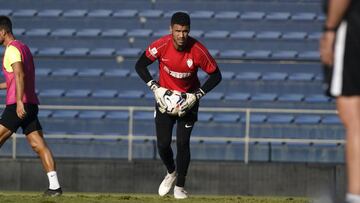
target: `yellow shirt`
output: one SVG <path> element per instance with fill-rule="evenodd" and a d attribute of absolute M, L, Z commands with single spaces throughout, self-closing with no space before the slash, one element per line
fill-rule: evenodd
<path fill-rule="evenodd" d="M 7 47 L 4 54 L 4 67 L 7 72 L 13 72 L 13 69 L 11 65 L 15 63 L 16 62 L 21 62 L 22 60 L 20 51 L 15 47 L 11 45 Z"/>

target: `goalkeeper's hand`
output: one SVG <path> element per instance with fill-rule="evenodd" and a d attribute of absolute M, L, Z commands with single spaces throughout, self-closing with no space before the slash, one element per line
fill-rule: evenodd
<path fill-rule="evenodd" d="M 180 109 L 178 113 L 178 116 L 181 117 L 185 115 L 200 99 L 202 97 L 206 94 L 205 93 L 202 89 L 199 88 L 196 92 L 192 93 L 184 93 L 186 94 L 186 98 L 184 102 L 180 105 Z"/>
<path fill-rule="evenodd" d="M 167 91 L 171 91 L 167 89 L 160 86 L 156 81 L 152 80 L 148 82 L 147 85 L 153 92 L 155 97 L 156 103 L 158 104 L 158 108 L 161 113 L 165 113 L 167 106 L 164 100 L 164 95 Z"/>

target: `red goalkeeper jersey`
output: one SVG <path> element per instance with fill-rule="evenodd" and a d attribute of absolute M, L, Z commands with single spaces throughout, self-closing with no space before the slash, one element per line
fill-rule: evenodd
<path fill-rule="evenodd" d="M 172 36 L 169 34 L 153 42 L 146 50 L 146 56 L 153 61 L 158 60 L 159 64 L 159 84 L 165 88 L 182 92 L 192 92 L 201 86 L 197 74 L 198 69 L 200 68 L 204 71 L 209 74 L 213 73 L 217 69 L 217 65 L 213 57 L 210 55 L 208 50 L 199 42 L 195 39 L 189 36 L 185 50 L 180 51 L 176 50 L 173 43 Z"/>

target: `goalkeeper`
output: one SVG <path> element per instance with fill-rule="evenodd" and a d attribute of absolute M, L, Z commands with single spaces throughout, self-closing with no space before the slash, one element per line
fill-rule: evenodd
<path fill-rule="evenodd" d="M 139 75 L 154 93 L 156 101 L 155 120 L 158 150 L 161 158 L 167 169 L 167 174 L 161 183 L 158 191 L 160 196 L 166 195 L 171 189 L 175 181 L 174 196 L 177 199 L 184 199 L 188 197 L 187 193 L 184 188 L 186 175 L 190 161 L 190 135 L 194 124 L 197 120 L 198 107 L 200 98 L 215 87 L 221 80 L 221 74 L 216 62 L 205 47 L 195 39 L 189 36 L 190 28 L 190 19 L 189 15 L 183 12 L 177 12 L 171 17 L 170 34 L 164 36 L 150 44 L 150 45 L 138 60 L 136 64 L 136 70 Z M 181 105 L 177 115 L 170 115 L 166 113 L 167 106 L 163 98 L 165 92 L 175 90 L 183 93 L 186 98 Z M 154 81 L 147 68 L 147 67 L 156 60 L 158 60 L 159 66 L 159 81 Z M 172 132 L 175 122 L 177 122 L 177 131 L 176 140 L 177 148 L 176 165 L 173 158 L 173 152 L 171 148 Z M 209 75 L 207 80 L 200 88 L 200 83 L 197 75 L 199 67 Z"/>

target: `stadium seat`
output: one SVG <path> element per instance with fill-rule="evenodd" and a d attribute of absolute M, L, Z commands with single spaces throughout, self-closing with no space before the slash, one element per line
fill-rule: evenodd
<path fill-rule="evenodd" d="M 95 69 L 80 69 L 77 74 L 77 76 L 82 77 L 99 77 L 103 74 L 103 70 L 101 69 L 97 69 L 93 68 Z"/>
<path fill-rule="evenodd" d="M 129 113 L 126 111 L 109 111 L 111 112 L 107 112 L 105 116 L 106 119 L 111 119 L 124 120 L 128 120 L 129 118 Z"/>
<path fill-rule="evenodd" d="M 75 110 L 57 110 L 53 112 L 52 117 L 53 118 L 76 118 L 79 113 L 79 111 Z"/>
<path fill-rule="evenodd" d="M 60 56 L 63 54 L 64 50 L 65 49 L 61 48 L 51 47 L 52 48 L 47 48 L 41 49 L 37 52 L 37 56 L 49 57 L 53 57 Z"/>
<path fill-rule="evenodd" d="M 0 15 L 9 16 L 11 15 L 13 11 L 10 9 L 0 9 Z"/>
<path fill-rule="evenodd" d="M 238 101 L 246 101 L 250 99 L 250 94 L 248 93 L 241 93 L 235 92 L 237 93 L 229 93 L 225 95 L 224 100 L 227 101 L 233 101 L 231 100 Z"/>
<path fill-rule="evenodd" d="M 50 75 L 51 73 L 51 69 L 45 68 L 36 68 L 35 72 L 36 76 L 44 76 L 46 77 Z"/>
<path fill-rule="evenodd" d="M 298 54 L 298 52 L 297 51 L 285 50 L 281 51 L 275 51 L 271 54 L 271 58 L 273 59 L 280 60 L 295 60 Z"/>
<path fill-rule="evenodd" d="M 105 114 L 105 112 L 103 111 L 87 110 L 83 111 L 80 111 L 79 115 L 78 113 L 78 118 L 83 119 L 100 119 L 104 118 Z"/>
<path fill-rule="evenodd" d="M 104 76 L 109 77 L 126 77 L 130 75 L 130 71 L 125 69 L 109 69 L 111 70 L 107 70 L 104 72 Z"/>
<path fill-rule="evenodd" d="M 206 32 L 204 35 L 205 38 L 212 39 L 225 39 L 229 36 L 229 32 L 225 30 L 211 30 L 213 31 Z"/>
<path fill-rule="evenodd" d="M 331 99 L 330 98 L 322 94 L 314 94 L 310 95 L 307 95 L 305 98 L 305 102 L 309 102 L 322 103 L 327 102 Z"/>
<path fill-rule="evenodd" d="M 47 89 L 40 91 L 39 94 L 41 100 L 41 97 L 53 97 L 58 98 L 63 96 L 65 92 L 65 90 L 61 89 Z"/>
<path fill-rule="evenodd" d="M 223 59 L 234 59 L 241 58 L 245 55 L 245 51 L 241 50 L 224 50 L 219 53 L 219 57 Z"/>
<path fill-rule="evenodd" d="M 314 13 L 297 13 L 295 14 L 294 14 L 291 16 L 291 20 L 298 21 L 310 21 L 315 20 L 316 16 L 316 14 Z"/>
<path fill-rule="evenodd" d="M 77 69 L 67 68 L 63 68 L 65 69 L 57 69 L 51 72 L 53 73 L 50 75 L 58 77 L 60 76 L 63 77 L 68 77 L 75 76 L 77 73 Z"/>
<path fill-rule="evenodd" d="M 113 48 L 97 48 L 95 49 L 90 51 L 89 55 L 91 56 L 102 57 L 110 57 L 114 55 L 115 53 L 115 49 Z"/>
<path fill-rule="evenodd" d="M 135 112 L 134 115 L 134 120 L 148 120 L 153 121 L 154 119 L 154 112 Z"/>
<path fill-rule="evenodd" d="M 85 17 L 87 15 L 88 11 L 84 9 L 74 9 L 66 11 L 63 14 L 64 17 L 69 17 L 73 18 L 74 17 L 78 18 Z"/>
<path fill-rule="evenodd" d="M 203 30 L 190 30 L 192 31 L 188 34 L 191 36 L 197 38 L 201 38 L 203 36 L 204 32 Z"/>
<path fill-rule="evenodd" d="M 289 75 L 288 80 L 291 81 L 310 81 L 314 79 L 315 75 L 312 73 L 293 73 Z"/>
<path fill-rule="evenodd" d="M 90 17 L 99 18 L 110 17 L 112 13 L 112 10 L 102 9 L 97 9 L 99 10 L 95 10 L 88 12 L 87 16 Z"/>
<path fill-rule="evenodd" d="M 235 77 L 235 73 L 230 71 L 222 71 L 221 74 L 222 74 L 222 78 L 226 80 L 231 80 Z"/>
<path fill-rule="evenodd" d="M 138 13 L 138 16 L 142 17 L 151 18 L 159 18 L 163 15 L 163 11 L 161 10 L 157 10 L 151 9 L 153 10 L 144 10 Z"/>
<path fill-rule="evenodd" d="M 38 48 L 33 47 L 29 47 L 30 51 L 31 52 L 33 56 L 37 55 L 38 51 Z"/>
<path fill-rule="evenodd" d="M 51 117 L 52 113 L 52 111 L 50 110 L 39 110 L 38 116 L 40 119 L 43 118 L 47 118 Z"/>
<path fill-rule="evenodd" d="M 89 96 L 91 92 L 91 90 L 87 89 L 72 89 L 65 92 L 65 97 L 70 97 L 85 98 L 89 97 Z"/>
<path fill-rule="evenodd" d="M 50 35 L 56 37 L 70 37 L 74 36 L 74 35 L 76 31 L 75 29 L 65 28 L 60 28 L 62 29 L 57 29 L 53 31 L 52 31 Z"/>
<path fill-rule="evenodd" d="M 307 33 L 305 32 L 287 32 L 282 34 L 282 39 L 289 40 L 305 40 L 307 36 Z"/>
<path fill-rule="evenodd" d="M 63 55 L 68 56 L 74 57 L 83 56 L 87 56 L 90 50 L 87 48 L 69 48 L 67 49 L 66 49 Z"/>
<path fill-rule="evenodd" d="M 302 60 L 306 60 L 319 61 L 320 59 L 320 53 L 317 51 L 304 51 L 306 52 L 302 52 L 298 54 L 298 59 Z"/>
<path fill-rule="evenodd" d="M 267 50 L 253 50 L 255 51 L 250 51 L 245 53 L 245 57 L 249 59 L 269 59 L 271 54 L 271 51 Z"/>
<path fill-rule="evenodd" d="M 259 32 L 256 34 L 256 38 L 260 40 L 276 40 L 280 38 L 281 34 L 280 32 L 276 31 L 262 31 L 264 32 Z"/>
<path fill-rule="evenodd" d="M 262 20 L 264 18 L 265 14 L 264 12 L 244 12 L 244 13 L 240 15 L 240 19 L 245 20 Z"/>
<path fill-rule="evenodd" d="M 314 115 L 300 115 L 295 117 L 294 123 L 299 124 L 318 124 L 320 122 L 321 118 L 320 116 Z"/>
<path fill-rule="evenodd" d="M 316 32 L 308 34 L 308 37 L 306 37 L 310 40 L 318 41 L 320 38 L 322 34 L 321 32 Z"/>
<path fill-rule="evenodd" d="M 155 31 L 152 36 L 155 37 L 159 38 L 160 37 L 164 36 L 168 34 L 170 34 L 169 29 L 164 29 L 156 31 Z"/>
<path fill-rule="evenodd" d="M 230 39 L 253 39 L 255 36 L 255 32 L 253 31 L 236 31 L 230 34 Z"/>
<path fill-rule="evenodd" d="M 275 101 L 276 97 L 277 99 L 277 94 L 271 93 L 256 93 L 252 95 L 251 96 L 251 101 L 266 101 L 270 102 L 271 101 Z"/>
<path fill-rule="evenodd" d="M 294 116 L 292 115 L 269 115 L 266 122 L 269 123 L 273 123 L 288 124 L 294 121 Z"/>
<path fill-rule="evenodd" d="M 138 48 L 125 48 L 121 49 L 117 51 L 116 50 L 116 55 L 126 57 L 136 57 L 140 56 L 140 53 L 142 53 L 142 50 Z"/>
<path fill-rule="evenodd" d="M 128 90 L 126 91 L 121 91 L 119 92 L 117 97 L 119 98 L 126 99 L 137 99 L 141 98 L 144 94 L 144 92 L 137 90 Z"/>
<path fill-rule="evenodd" d="M 205 122 L 205 123 L 209 122 L 213 119 L 213 115 L 210 113 L 208 113 L 202 112 L 198 114 L 198 121 L 201 122 Z"/>
<path fill-rule="evenodd" d="M 257 72 L 242 72 L 238 74 L 237 74 L 235 78 L 238 80 L 259 80 L 261 76 L 261 73 Z"/>
<path fill-rule="evenodd" d="M 50 31 L 50 29 L 44 28 L 36 28 L 28 30 L 25 33 L 26 36 L 37 37 L 44 37 L 49 35 Z"/>
<path fill-rule="evenodd" d="M 64 12 L 60 9 L 44 9 L 46 10 L 39 11 L 37 14 L 38 17 L 45 17 L 43 18 L 52 17 L 58 17 Z"/>
<path fill-rule="evenodd" d="M 240 120 L 240 116 L 239 114 L 231 113 L 214 113 L 213 120 L 214 122 L 229 123 L 235 123 L 239 121 Z"/>
<path fill-rule="evenodd" d="M 239 161 L 244 159 L 244 143 L 242 142 L 237 142 L 217 141 L 191 141 L 190 146 L 191 146 L 192 154 L 192 159 L 197 160 L 235 160 Z"/>
<path fill-rule="evenodd" d="M 206 94 L 203 98 L 205 100 L 212 100 L 219 101 L 223 99 L 224 95 L 222 92 L 210 92 Z"/>
<path fill-rule="evenodd" d="M 304 95 L 302 94 L 293 94 L 289 93 L 291 94 L 285 94 L 278 96 L 277 100 L 279 101 L 288 102 L 299 102 L 303 101 L 304 97 Z"/>
<path fill-rule="evenodd" d="M 152 35 L 152 30 L 148 29 L 136 29 L 128 31 L 127 36 L 132 37 L 150 37 L 151 33 Z"/>
<path fill-rule="evenodd" d="M 264 123 L 266 121 L 267 117 L 266 115 L 256 114 L 251 114 L 250 117 L 250 123 Z M 246 121 L 246 117 L 242 117 L 241 120 L 242 123 L 245 123 Z"/>
<path fill-rule="evenodd" d="M 80 29 L 82 30 L 78 30 L 76 33 L 76 36 L 79 37 L 96 37 L 100 35 L 101 31 L 100 29 Z"/>
<path fill-rule="evenodd" d="M 14 28 L 13 30 L 13 34 L 16 36 L 21 36 L 27 31 L 25 29 L 21 28 Z"/>
<path fill-rule="evenodd" d="M 96 98 L 115 98 L 117 95 L 117 90 L 99 89 L 101 90 L 95 90 L 91 93 L 91 97 Z"/>
<path fill-rule="evenodd" d="M 281 72 L 271 72 L 267 73 L 264 73 L 261 78 L 261 79 L 266 81 L 267 80 L 279 80 L 281 81 L 286 80 L 287 76 L 287 73 Z"/>
<path fill-rule="evenodd" d="M 37 14 L 37 10 L 33 9 L 19 9 L 21 10 L 17 10 L 12 13 L 12 16 L 15 17 L 33 17 Z"/>
<path fill-rule="evenodd" d="M 322 117 L 321 122 L 323 124 L 328 124 L 333 125 L 333 124 L 337 125 L 341 125 L 342 123 L 338 115 L 337 117 L 336 115 L 334 116 L 330 115 L 332 116 L 326 116 Z"/>
<path fill-rule="evenodd" d="M 126 29 L 108 29 L 104 30 L 101 32 L 101 36 L 106 37 L 124 37 L 126 33 Z"/>
<path fill-rule="evenodd" d="M 204 10 L 200 11 L 195 11 L 190 13 L 190 17 L 193 19 L 209 19 L 213 17 L 214 13 L 213 11 L 207 11 Z"/>
<path fill-rule="evenodd" d="M 268 13 L 265 17 L 266 20 L 283 21 L 285 21 L 289 19 L 290 17 L 290 13 L 288 12 L 271 12 L 273 13 Z"/>
<path fill-rule="evenodd" d="M 134 9 L 121 9 L 123 10 L 119 10 L 113 13 L 113 17 L 120 18 L 131 18 L 135 17 L 138 13 L 138 11 Z"/>
<path fill-rule="evenodd" d="M 220 11 L 215 14 L 214 18 L 218 20 L 234 20 L 238 18 L 240 14 L 239 12 L 235 11 Z"/>

